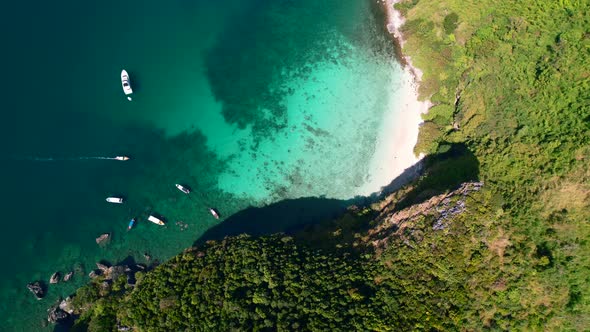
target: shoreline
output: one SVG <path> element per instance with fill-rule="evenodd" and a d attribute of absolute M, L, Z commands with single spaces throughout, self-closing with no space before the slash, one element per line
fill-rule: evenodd
<path fill-rule="evenodd" d="M 410 57 L 403 54 L 402 49 L 404 41 L 401 29 L 406 20 L 392 6 L 400 0 L 383 0 L 379 2 L 384 6 L 386 20 L 385 26 L 393 41 L 396 45 L 397 60 L 402 66 L 402 79 L 399 86 L 391 94 L 388 101 L 389 108 L 393 109 L 383 120 L 378 136 L 375 152 L 369 167 L 372 180 L 365 184 L 365 192 L 370 191 L 370 187 L 375 187 L 376 181 L 380 186 L 379 192 L 383 192 L 392 182 L 404 183 L 410 180 L 415 176 L 414 172 L 404 173 L 420 162 L 424 155 L 415 156 L 414 149 L 418 140 L 419 129 L 423 121 L 421 115 L 427 113 L 432 104 L 429 100 L 423 101 L 419 100 L 418 88 L 422 77 L 422 71 L 413 65 Z"/>
<path fill-rule="evenodd" d="M 418 86 L 421 81 L 423 74 L 421 70 L 413 65 L 411 57 L 403 53 L 403 46 L 405 42 L 401 28 L 405 23 L 405 19 L 399 11 L 394 8 L 395 4 L 400 2 L 400 0 L 381 0 L 381 3 L 384 9 L 386 16 L 386 29 L 392 37 L 396 45 L 396 49 L 398 53 L 399 59 L 398 59 L 404 68 L 408 68 L 415 78 L 416 90 L 417 92 Z M 425 102 L 429 103 L 431 102 L 427 101 Z"/>

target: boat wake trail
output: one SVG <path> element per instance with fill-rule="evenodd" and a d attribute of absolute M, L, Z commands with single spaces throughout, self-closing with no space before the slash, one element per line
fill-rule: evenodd
<path fill-rule="evenodd" d="M 46 162 L 69 161 L 92 160 L 120 160 L 115 157 L 108 157 L 92 156 L 90 157 L 14 157 L 11 159 L 16 160 L 25 161 Z"/>
<path fill-rule="evenodd" d="M 75 160 L 91 160 L 95 159 L 102 160 L 117 160 L 117 158 L 113 157 L 79 157 L 74 159 Z"/>

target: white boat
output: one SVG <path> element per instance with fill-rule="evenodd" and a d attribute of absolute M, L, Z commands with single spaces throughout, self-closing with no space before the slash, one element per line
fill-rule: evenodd
<path fill-rule="evenodd" d="M 165 225 L 164 221 L 163 221 L 160 219 L 152 215 L 151 214 L 148 218 L 148 220 L 158 225 L 162 225 L 161 226 Z"/>
<path fill-rule="evenodd" d="M 219 215 L 215 209 L 213 208 L 209 208 L 210 213 L 214 216 L 215 219 L 219 219 Z"/>
<path fill-rule="evenodd" d="M 186 194 L 189 194 L 190 193 L 190 189 L 186 187 L 181 185 L 182 184 L 175 184 L 176 187 L 181 191 Z"/>
<path fill-rule="evenodd" d="M 116 203 L 120 204 L 123 203 L 123 198 L 117 197 L 107 197 L 106 200 L 107 202 L 112 203 Z"/>
<path fill-rule="evenodd" d="M 128 73 L 123 69 L 121 73 L 121 79 L 123 90 L 129 101 L 133 100 L 132 99 L 129 95 L 130 95 L 134 92 L 133 91 L 131 87 Z"/>
<path fill-rule="evenodd" d="M 121 161 L 126 161 L 130 159 L 128 156 L 117 156 L 113 159 Z"/>

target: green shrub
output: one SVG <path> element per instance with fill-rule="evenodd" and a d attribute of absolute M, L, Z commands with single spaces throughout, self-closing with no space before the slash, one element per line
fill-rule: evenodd
<path fill-rule="evenodd" d="M 454 32 L 457 27 L 458 23 L 458 15 L 453 12 L 447 15 L 446 15 L 443 21 L 443 26 L 446 34 L 450 34 Z"/>

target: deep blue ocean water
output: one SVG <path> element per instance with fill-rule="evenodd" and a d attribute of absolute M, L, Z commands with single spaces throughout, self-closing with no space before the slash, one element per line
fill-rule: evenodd
<path fill-rule="evenodd" d="M 110 1 L 90 2 L 66 0 L 57 2 L 37 1 L 3 3 L 0 11 L 1 49 L 0 124 L 0 227 L 0 318 L 3 330 L 29 331 L 42 329 L 45 309 L 59 297 L 68 295 L 88 279 L 87 274 L 100 259 L 116 262 L 130 256 L 143 263 L 143 252 L 163 261 L 189 246 L 218 222 L 209 215 L 207 207 L 217 207 L 225 220 L 251 206 L 258 207 L 300 197 L 350 198 L 367 192 L 365 184 L 370 182 L 369 162 L 373 156 L 381 119 L 391 112 L 390 97 L 401 70 L 394 58 L 392 42 L 383 34 L 379 6 L 368 0 L 236 0 Z M 47 280 L 54 271 L 82 270 L 72 282 L 49 286 L 47 298 L 37 302 L 25 287 L 28 281 Z M 119 76 L 124 67 L 130 74 L 135 95 L 132 103 L 124 99 Z M 145 221 L 150 212 L 164 216 L 169 225 L 160 227 Z M 111 243 L 101 248 L 94 242 L 97 235 L 112 233 Z M 110 195 L 124 195 L 127 203 L 115 206 L 104 201 Z M 175 182 L 190 185 L 194 192 L 186 197 L 174 187 Z M 128 154 L 133 160 L 122 162 L 87 157 L 111 157 Z M 125 231 L 130 217 L 139 218 L 138 226 L 129 232 Z"/>

